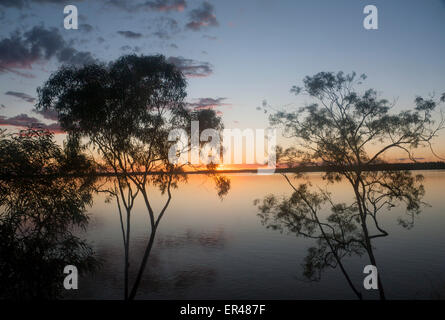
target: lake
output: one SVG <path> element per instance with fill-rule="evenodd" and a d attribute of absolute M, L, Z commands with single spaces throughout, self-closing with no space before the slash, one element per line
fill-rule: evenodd
<path fill-rule="evenodd" d="M 268 229 L 262 225 L 254 199 L 260 199 L 269 194 L 290 195 L 292 190 L 281 175 L 262 176 L 251 174 L 234 174 L 229 176 L 232 188 L 223 200 L 218 197 L 213 182 L 203 175 L 190 175 L 188 182 L 173 190 L 171 203 L 160 223 L 155 242 L 137 294 L 135 299 L 357 299 L 339 268 L 326 268 L 321 274 L 319 281 L 309 281 L 303 275 L 303 263 L 309 249 L 317 240 L 302 237 L 295 234 Z M 445 182 L 445 171 L 424 171 L 425 200 L 428 204 L 416 218 L 411 229 L 402 228 L 397 219 L 404 215 L 406 209 L 402 206 L 379 212 L 379 223 L 390 235 L 373 240 L 374 252 L 383 286 L 388 299 L 433 299 L 445 297 L 445 199 L 443 189 Z M 105 194 L 95 194 L 93 206 L 89 210 L 90 222 L 85 232 L 79 233 L 92 247 L 103 263 L 98 272 L 79 278 L 79 290 L 65 293 L 65 298 L 84 299 L 122 299 L 124 290 L 124 249 L 119 216 L 115 202 L 105 203 Z M 134 279 L 149 237 L 149 217 L 142 197 L 138 197 L 132 210 L 130 246 L 130 286 Z M 364 266 L 370 264 L 367 256 L 352 255 L 342 260 L 351 280 L 362 293 L 364 299 L 378 299 L 377 290 L 367 290 L 363 289 Z M 345 181 L 330 187 L 335 199 L 341 202 L 351 200 L 351 190 Z M 161 208 L 166 197 L 154 190 L 150 195 L 157 209 Z M 312 173 L 307 176 L 313 185 L 325 185 L 320 173 Z"/>

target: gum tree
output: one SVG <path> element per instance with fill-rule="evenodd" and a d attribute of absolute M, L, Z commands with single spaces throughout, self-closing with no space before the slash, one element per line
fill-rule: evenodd
<path fill-rule="evenodd" d="M 374 89 L 358 92 L 355 87 L 366 79 L 366 75 L 322 72 L 303 80 L 303 87 L 293 87 L 291 91 L 296 94 L 305 94 L 314 102 L 297 110 L 281 110 L 270 116 L 271 125 L 283 127 L 285 136 L 295 141 L 293 146 L 279 152 L 280 161 L 290 166 L 323 164 L 327 169 L 323 176 L 329 185 L 345 180 L 350 184 L 354 201 L 350 204 L 336 204 L 327 190 L 312 191 L 310 182 L 297 185 L 285 174 L 285 178 L 293 190 L 292 196 L 279 199 L 272 195 L 258 202 L 261 217 L 267 226 L 296 233 L 300 235 L 317 239 L 318 247 L 310 250 L 305 265 L 305 273 L 310 279 L 316 270 L 320 271 L 329 266 L 334 267 L 339 266 L 357 296 L 361 299 L 361 294 L 353 285 L 341 261 L 344 256 L 366 253 L 372 265 L 377 266 L 372 243 L 374 239 L 387 236 L 387 231 L 379 224 L 378 213 L 404 202 L 408 218 L 398 220 L 404 227 L 413 226 L 413 217 L 420 212 L 424 190 L 421 175 L 413 176 L 410 171 L 385 170 L 381 171 L 372 170 L 372 165 L 385 163 L 383 156 L 389 150 L 399 149 L 406 153 L 408 158 L 415 161 L 413 152 L 420 147 L 429 147 L 433 153 L 432 140 L 443 127 L 442 116 L 436 123 L 433 114 L 439 103 L 444 101 L 444 96 L 439 100 L 416 97 L 414 109 L 394 113 L 391 102 L 380 98 Z M 321 220 L 320 213 L 326 206 L 331 206 L 331 212 L 325 220 Z M 381 300 L 386 298 L 379 275 L 379 292 Z"/>
<path fill-rule="evenodd" d="M 95 271 L 100 265 L 93 250 L 87 242 L 74 234 L 77 229 L 85 229 L 89 221 L 86 211 L 91 204 L 95 178 L 91 173 L 91 161 L 71 144 L 63 149 L 55 142 L 51 133 L 40 129 L 26 129 L 18 133 L 8 134 L 0 131 L 0 166 L 2 170 L 0 177 L 0 259 L 0 297 L 4 299 L 49 299 L 61 297 L 63 291 L 64 267 L 73 264 L 77 266 L 81 275 L 89 271 Z M 79 175 L 73 178 L 70 174 Z"/>
<path fill-rule="evenodd" d="M 179 182 L 186 179 L 181 165 L 169 162 L 168 151 L 174 142 L 168 140 L 169 132 L 174 129 L 189 129 L 191 120 L 200 120 L 200 130 L 206 129 L 205 123 L 216 129 L 222 128 L 221 120 L 213 110 L 192 111 L 188 109 L 184 101 L 186 94 L 186 81 L 182 73 L 174 65 L 167 62 L 163 56 L 144 56 L 128 55 L 106 64 L 91 64 L 80 68 L 64 67 L 51 76 L 44 86 L 38 89 L 39 100 L 36 109 L 56 111 L 62 127 L 72 136 L 86 139 L 100 156 L 101 163 L 106 170 L 112 170 L 116 177 L 113 188 L 108 192 L 116 198 L 120 216 L 125 252 L 125 299 L 134 298 L 151 251 L 159 223 L 171 201 L 172 195 L 171 190 L 177 187 Z M 139 193 L 142 197 L 150 217 L 150 237 L 133 286 L 130 291 L 128 280 L 130 243 L 131 211 L 135 200 Z M 165 203 L 157 214 L 153 208 L 149 192 L 150 187 L 160 189 L 167 197 Z M 122 216 L 126 214 L 126 227 Z"/>

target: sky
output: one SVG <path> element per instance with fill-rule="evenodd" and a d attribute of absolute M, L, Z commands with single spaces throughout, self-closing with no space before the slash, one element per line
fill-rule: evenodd
<path fill-rule="evenodd" d="M 363 87 L 376 89 L 382 97 L 398 101 L 394 111 L 412 108 L 415 96 L 438 95 L 445 91 L 445 0 L 275 0 L 83 0 L 0 0 L 0 126 L 21 125 L 30 121 L 42 122 L 51 129 L 58 128 L 54 115 L 33 112 L 37 87 L 42 85 L 57 68 L 64 64 L 80 64 L 95 61 L 110 61 L 124 54 L 163 54 L 183 71 L 188 80 L 187 101 L 197 108 L 213 108 L 221 114 L 226 128 L 267 128 L 269 115 L 259 108 L 264 104 L 276 109 L 302 106 L 310 102 L 307 97 L 296 97 L 289 91 L 293 85 L 299 85 L 304 77 L 322 71 L 337 71 L 365 73 L 368 77 Z M 79 30 L 66 30 L 63 26 L 64 15 L 63 10 L 66 5 L 76 5 L 79 16 Z M 371 4 L 378 8 L 378 30 L 367 30 L 363 27 L 364 7 Z M 435 141 L 436 152 L 445 158 L 445 133 Z"/>

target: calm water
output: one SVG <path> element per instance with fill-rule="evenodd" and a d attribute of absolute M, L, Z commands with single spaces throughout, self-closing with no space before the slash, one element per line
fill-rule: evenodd
<path fill-rule="evenodd" d="M 188 183 L 173 191 L 172 201 L 159 227 L 154 248 L 145 272 L 136 299 L 357 299 L 338 267 L 325 269 L 319 282 L 308 282 L 302 275 L 302 264 L 309 248 L 315 244 L 315 240 L 267 229 L 262 224 L 253 200 L 271 194 L 290 194 L 290 187 L 280 175 L 267 176 L 247 175 L 230 175 L 232 188 L 222 202 L 218 197 L 211 181 L 205 177 L 196 175 L 190 176 Z M 386 295 L 390 299 L 445 298 L 445 193 L 445 172 L 441 171 L 424 171 L 426 195 L 424 199 L 431 206 L 423 208 L 422 213 L 416 217 L 414 226 L 410 231 L 397 224 L 397 219 L 405 213 L 401 206 L 380 213 L 379 223 L 390 233 L 387 237 L 374 239 L 375 254 Z M 95 197 L 93 207 L 89 210 L 91 221 L 83 237 L 87 239 L 103 262 L 102 268 L 95 274 L 81 278 L 78 290 L 66 297 L 88 299 L 122 299 L 124 287 L 124 250 L 118 212 L 114 201 L 105 204 L 105 196 L 99 193 Z M 139 196 L 132 213 L 132 223 L 130 257 L 130 285 L 134 278 L 147 242 L 149 233 L 148 215 L 143 199 Z M 378 293 L 364 290 L 361 284 L 364 278 L 363 267 L 369 263 L 367 256 L 359 257 L 346 257 L 343 262 L 353 282 L 364 294 L 364 298 L 378 298 Z M 350 201 L 350 187 L 344 183 L 335 185 L 332 191 L 335 199 L 339 201 Z M 310 181 L 315 185 L 324 185 L 320 174 L 310 174 Z M 152 197 L 156 199 L 156 207 L 160 208 L 165 198 L 153 191 Z"/>

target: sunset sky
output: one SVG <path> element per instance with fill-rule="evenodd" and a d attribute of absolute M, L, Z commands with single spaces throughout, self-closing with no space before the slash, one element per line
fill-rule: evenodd
<path fill-rule="evenodd" d="M 193 107 L 214 109 L 220 112 L 227 128 L 264 128 L 268 126 L 268 115 L 258 108 L 265 104 L 277 109 L 302 106 L 309 101 L 306 97 L 296 97 L 288 91 L 294 85 L 299 85 L 304 77 L 322 71 L 339 71 L 365 73 L 368 77 L 363 88 L 373 87 L 388 100 L 397 100 L 396 111 L 412 107 L 415 96 L 445 93 L 445 0 L 386 0 L 370 1 L 348 0 L 280 0 L 276 1 L 266 0 L 151 0 L 0 0 L 0 126 L 25 125 L 30 122 L 42 122 L 51 129 L 58 128 L 53 115 L 33 112 L 37 89 L 61 64 L 80 64 L 93 61 L 110 61 L 124 54 L 162 54 L 181 69 L 188 78 L 188 101 Z M 69 4 L 77 5 L 79 15 L 79 30 L 65 30 L 63 26 L 63 7 Z M 365 30 L 363 26 L 363 8 L 370 3 L 379 9 L 379 30 Z M 445 158 L 445 131 L 435 143 L 436 152 Z M 421 152 L 417 157 L 433 160 L 428 153 Z M 400 155 L 389 155 L 389 160 L 398 160 Z"/>

